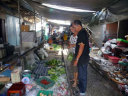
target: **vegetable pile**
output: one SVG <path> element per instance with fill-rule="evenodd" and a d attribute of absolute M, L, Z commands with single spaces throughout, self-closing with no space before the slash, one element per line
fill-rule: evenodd
<path fill-rule="evenodd" d="M 60 66 L 61 65 L 61 61 L 54 59 L 51 60 L 47 62 L 46 63 L 47 66 L 55 67 L 56 66 Z"/>
<path fill-rule="evenodd" d="M 46 61 L 46 65 L 52 67 L 50 68 L 52 69 L 48 70 L 48 74 L 49 74 L 52 80 L 57 81 L 58 77 L 64 74 L 65 74 L 65 69 L 62 65 L 62 62 L 58 60 L 54 59 L 51 60 L 47 62 Z"/>
<path fill-rule="evenodd" d="M 61 49 L 61 45 L 53 44 L 52 45 L 55 51 L 57 51 Z"/>
<path fill-rule="evenodd" d="M 58 77 L 66 73 L 64 68 L 62 67 L 57 67 L 55 68 L 51 68 L 48 72 L 48 73 L 50 76 L 52 80 L 57 81 Z"/>

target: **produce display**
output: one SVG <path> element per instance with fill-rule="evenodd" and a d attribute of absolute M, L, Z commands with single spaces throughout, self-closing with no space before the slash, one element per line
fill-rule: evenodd
<path fill-rule="evenodd" d="M 34 79 L 36 82 L 33 81 L 33 78 L 30 78 L 34 84 L 35 86 L 31 89 L 35 89 L 32 91 L 27 92 L 32 94 L 27 94 L 27 96 L 71 96 L 68 94 L 70 94 L 68 90 L 68 86 L 66 72 L 64 65 L 64 63 L 62 62 L 60 57 L 58 59 L 56 56 L 55 60 L 53 56 L 56 55 L 57 52 L 55 53 L 50 51 L 47 52 L 51 52 L 49 54 L 49 56 L 52 55 L 51 58 L 49 58 L 45 60 L 39 61 L 37 62 L 37 66 L 35 68 L 32 72 Z M 59 45 L 53 44 L 49 46 L 52 47 L 54 51 L 56 51 L 60 50 L 61 48 L 61 46 Z M 62 55 L 58 55 L 60 56 Z"/>
<path fill-rule="evenodd" d="M 47 62 L 46 61 L 46 66 L 50 66 L 51 67 L 48 71 L 48 75 L 49 74 L 51 79 L 55 81 L 57 81 L 58 77 L 62 75 L 63 74 L 65 74 L 65 69 L 62 65 L 62 62 L 58 60 L 54 59 L 51 60 Z"/>
<path fill-rule="evenodd" d="M 53 44 L 52 45 L 55 51 L 57 51 L 61 49 L 61 45 Z"/>
<path fill-rule="evenodd" d="M 46 66 L 54 67 L 59 66 L 63 65 L 62 64 L 62 62 L 58 60 L 54 59 L 51 60 L 45 63 Z"/>
<path fill-rule="evenodd" d="M 48 73 L 50 76 L 52 80 L 57 81 L 58 77 L 64 74 L 65 74 L 65 69 L 62 67 L 58 67 L 54 68 L 51 68 L 48 72 Z"/>
<path fill-rule="evenodd" d="M 69 93 L 68 88 L 68 84 L 66 78 L 66 74 L 64 74 L 60 76 L 59 75 L 58 80 L 53 87 L 48 90 L 52 90 L 53 92 L 53 96 L 70 96 Z"/>

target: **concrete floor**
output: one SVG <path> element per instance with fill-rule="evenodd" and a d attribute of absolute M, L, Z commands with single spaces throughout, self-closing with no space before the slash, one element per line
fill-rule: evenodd
<path fill-rule="evenodd" d="M 113 88 L 108 82 L 108 81 L 104 79 L 101 75 L 98 74 L 100 73 L 98 73 L 93 69 L 89 66 L 88 67 L 88 81 L 87 92 L 88 96 L 120 96 L 118 92 L 115 90 Z"/>

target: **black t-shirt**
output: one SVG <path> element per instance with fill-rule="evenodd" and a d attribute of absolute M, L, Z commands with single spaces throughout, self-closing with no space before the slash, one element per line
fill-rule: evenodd
<path fill-rule="evenodd" d="M 80 43 L 83 43 L 85 45 L 84 48 L 83 52 L 79 59 L 79 63 L 83 63 L 87 61 L 88 59 L 89 61 L 89 36 L 86 30 L 84 28 L 82 29 L 81 30 L 78 34 L 77 37 L 78 35 L 77 44 L 76 42 L 75 56 L 77 56 L 79 49 Z"/>

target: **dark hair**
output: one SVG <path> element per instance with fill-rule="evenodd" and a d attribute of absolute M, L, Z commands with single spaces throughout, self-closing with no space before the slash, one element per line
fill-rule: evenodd
<path fill-rule="evenodd" d="M 76 25 L 78 25 L 82 26 L 82 24 L 80 20 L 74 20 L 74 22 L 72 22 Z"/>

